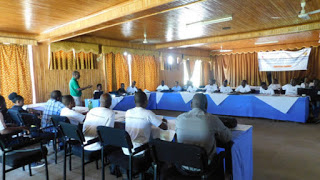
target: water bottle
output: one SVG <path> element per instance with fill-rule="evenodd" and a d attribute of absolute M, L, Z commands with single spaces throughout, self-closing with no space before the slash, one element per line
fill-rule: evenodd
<path fill-rule="evenodd" d="M 91 100 L 88 100 L 88 108 L 90 111 L 93 107 L 92 102 Z"/>

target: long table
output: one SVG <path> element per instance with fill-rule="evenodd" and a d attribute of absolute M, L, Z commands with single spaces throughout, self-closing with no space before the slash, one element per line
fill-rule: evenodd
<path fill-rule="evenodd" d="M 231 151 L 232 173 L 234 180 L 251 180 L 253 177 L 253 160 L 252 137 L 252 126 L 248 125 L 239 125 L 238 127 L 242 126 L 242 128 L 237 128 L 234 130 L 232 130 L 232 140 L 234 143 L 232 146 Z M 153 133 L 153 138 L 169 137 L 172 139 L 162 139 L 164 140 L 171 141 L 173 138 L 173 136 L 161 136 L 161 133 L 166 133 L 166 131 L 162 131 L 154 127 L 151 132 L 156 134 L 156 137 Z M 165 117 L 168 121 L 168 125 L 170 130 L 175 130 L 175 117 Z M 119 121 L 115 120 L 115 127 L 120 128 L 124 128 L 125 124 L 124 120 Z M 116 117 L 120 116 L 119 120 L 123 118 L 123 112 L 117 112 Z M 221 147 L 217 147 L 217 153 L 226 150 Z"/>
<path fill-rule="evenodd" d="M 275 96 L 270 96 L 269 99 L 273 100 L 279 104 L 283 103 L 290 98 L 297 98 L 287 112 L 282 112 L 269 104 L 259 99 L 260 95 L 230 95 L 218 105 L 217 105 L 207 93 L 208 107 L 207 111 L 212 114 L 237 116 L 250 117 L 263 118 L 279 120 L 298 122 L 305 123 L 308 118 L 309 114 L 309 97 L 297 97 Z M 179 93 L 163 93 L 161 97 L 157 103 L 157 93 L 153 92 L 149 94 L 149 101 L 147 109 L 151 110 L 156 109 L 178 111 L 187 111 L 191 110 L 191 101 L 185 102 L 181 94 Z M 135 107 L 134 96 L 126 96 L 112 109 L 125 111 Z"/>

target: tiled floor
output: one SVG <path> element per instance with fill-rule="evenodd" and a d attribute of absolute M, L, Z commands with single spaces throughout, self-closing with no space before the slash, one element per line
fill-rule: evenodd
<path fill-rule="evenodd" d="M 239 123 L 253 125 L 253 144 L 254 172 L 253 179 L 262 180 L 276 180 L 285 179 L 300 180 L 304 179 L 313 180 L 318 180 L 320 177 L 320 173 L 319 169 L 320 165 L 320 124 L 302 124 L 290 122 L 275 121 L 264 119 L 242 118 L 237 118 Z M 28 171 L 22 171 L 21 168 L 11 172 L 7 173 L 7 179 L 11 180 L 20 179 L 37 179 L 41 180 L 45 179 L 45 174 L 44 167 L 37 169 L 33 169 L 33 177 L 29 176 Z M 49 174 L 51 180 L 58 180 L 63 178 L 63 153 L 60 151 L 58 158 L 58 164 L 54 164 L 54 158 L 53 154 L 49 154 Z M 74 156 L 73 161 L 73 171 L 67 171 L 67 179 L 76 180 L 81 178 L 81 170 L 80 159 Z M 96 170 L 94 162 L 90 164 L 86 165 L 86 179 L 101 179 L 101 169 Z M 179 112 L 165 111 L 157 111 L 155 113 L 170 116 L 176 116 L 180 114 Z M 106 179 L 110 180 L 117 179 L 116 177 L 109 175 L 108 167 L 106 167 Z"/>

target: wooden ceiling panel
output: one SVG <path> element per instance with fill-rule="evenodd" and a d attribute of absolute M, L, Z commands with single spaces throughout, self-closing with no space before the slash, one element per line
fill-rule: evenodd
<path fill-rule="evenodd" d="M 316 42 L 317 43 L 320 39 L 320 30 L 315 30 L 317 31 L 310 31 L 297 33 L 282 35 L 265 37 L 261 38 L 257 38 L 242 40 L 232 41 L 219 43 L 209 44 L 204 45 L 197 47 L 199 48 L 209 50 L 220 50 L 222 46 L 223 51 L 224 50 L 232 50 L 236 52 L 237 52 L 238 49 L 245 49 L 254 48 L 258 49 L 261 47 L 268 47 L 266 46 L 274 47 L 282 45 L 286 45 L 299 43 L 300 44 L 301 42 L 307 44 L 308 42 L 312 43 Z M 274 43 L 255 45 L 256 42 L 260 43 L 265 42 L 272 42 Z M 275 41 L 279 41 L 277 42 L 273 42 Z"/>
<path fill-rule="evenodd" d="M 11 32 L 31 33 L 38 34 L 44 31 L 57 26 L 70 22 L 97 12 L 102 10 L 120 4 L 129 0 L 60 0 L 0 0 L 0 10 L 1 14 L 0 23 L 0 31 Z"/>
<path fill-rule="evenodd" d="M 301 11 L 300 0 L 240 0 L 209 0 L 191 4 L 187 6 L 162 13 L 141 19 L 128 22 L 98 31 L 89 34 L 89 35 L 118 40 L 142 43 L 144 31 L 150 43 L 165 43 L 190 39 L 241 33 L 282 27 L 319 21 L 320 19 L 320 14 L 310 15 L 311 19 L 305 20 L 298 18 L 299 11 Z M 233 15 L 232 21 L 208 25 L 197 25 L 186 27 L 186 24 L 206 20 L 221 18 L 229 13 Z M 307 0 L 306 13 L 320 8 L 320 0 Z M 232 27 L 228 30 L 222 30 L 223 27 Z M 124 22 L 124 20 L 117 19 L 117 21 Z M 271 18 L 276 16 L 277 19 Z"/>

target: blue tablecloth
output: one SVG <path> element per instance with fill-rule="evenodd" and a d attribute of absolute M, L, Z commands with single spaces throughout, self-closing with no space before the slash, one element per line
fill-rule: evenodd
<path fill-rule="evenodd" d="M 309 114 L 309 101 L 308 97 L 299 97 L 298 99 L 290 109 L 287 113 L 283 113 L 255 97 L 254 95 L 231 95 L 220 104 L 217 106 L 207 94 L 208 103 L 208 107 L 207 111 L 213 114 L 238 116 L 251 117 L 266 118 L 270 119 L 292 121 L 305 123 L 308 118 Z M 274 97 L 277 98 L 282 98 L 280 97 Z"/>
<path fill-rule="evenodd" d="M 232 157 L 233 177 L 234 180 L 252 180 L 253 176 L 253 158 L 252 139 L 252 127 L 246 131 L 232 131 L 232 139 L 234 143 L 231 150 Z M 221 148 L 217 148 L 218 153 L 224 149 Z"/>
<path fill-rule="evenodd" d="M 212 114 L 238 116 L 249 117 L 266 118 L 270 119 L 281 120 L 305 123 L 308 118 L 309 114 L 309 97 L 299 97 L 297 101 L 293 105 L 287 113 L 283 113 L 271 106 L 260 100 L 253 95 L 231 95 L 226 98 L 221 104 L 217 105 L 213 102 L 211 98 L 207 94 L 208 103 L 208 107 L 207 111 Z M 180 93 L 164 93 L 158 104 L 156 102 L 156 93 L 152 92 L 149 97 L 149 101 L 147 109 L 157 109 L 177 111 L 187 111 L 191 110 L 191 102 L 185 103 Z M 114 108 L 114 110 L 120 110 L 125 111 L 135 107 L 134 96 L 125 96 L 123 100 L 117 104 Z M 92 100 L 93 104 L 93 107 L 97 107 L 96 100 Z M 87 108 L 87 98 L 85 102 Z M 280 97 L 274 97 L 277 98 L 282 98 Z"/>

